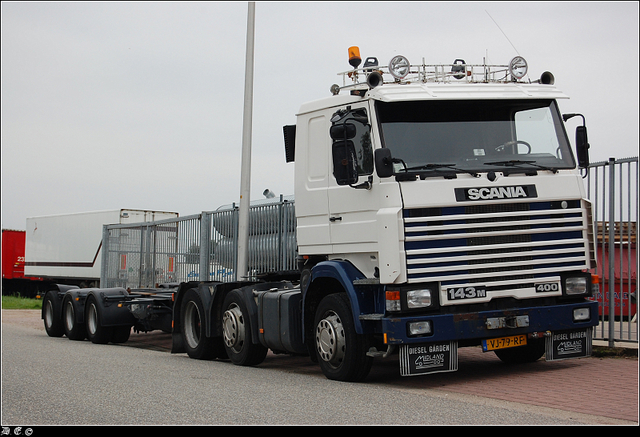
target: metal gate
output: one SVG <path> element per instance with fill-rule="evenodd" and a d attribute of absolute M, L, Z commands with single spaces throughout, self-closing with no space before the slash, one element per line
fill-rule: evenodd
<path fill-rule="evenodd" d="M 175 219 L 170 219 L 146 223 L 119 225 L 104 225 L 103 230 L 103 244 L 101 282 L 101 288 L 121 287 L 130 289 L 156 287 L 160 284 L 194 281 L 219 281 L 223 282 L 236 280 L 238 232 L 238 207 L 234 204 L 217 210 Z M 249 233 L 249 269 L 252 274 L 257 273 L 292 271 L 297 268 L 297 250 L 295 230 L 295 212 L 293 199 L 281 197 L 277 200 L 256 201 L 250 208 Z"/>
<path fill-rule="evenodd" d="M 587 197 L 591 200 L 595 224 L 597 267 L 593 272 L 599 276 L 601 281 L 599 291 L 595 297 L 600 307 L 600 323 L 594 330 L 594 339 L 607 340 L 610 346 L 614 346 L 614 341 L 638 343 L 637 318 L 637 257 L 636 253 L 638 205 L 638 157 L 617 160 L 611 157 L 608 161 L 594 163 L 589 166 L 585 182 Z"/>

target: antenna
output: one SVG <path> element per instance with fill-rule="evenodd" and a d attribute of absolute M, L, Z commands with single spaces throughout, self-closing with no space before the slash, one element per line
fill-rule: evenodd
<path fill-rule="evenodd" d="M 508 37 L 498 24 L 488 12 L 486 9 L 485 11 L 503 34 L 508 41 L 512 46 L 518 55 L 520 55 L 518 51 L 511 41 L 510 41 Z"/>

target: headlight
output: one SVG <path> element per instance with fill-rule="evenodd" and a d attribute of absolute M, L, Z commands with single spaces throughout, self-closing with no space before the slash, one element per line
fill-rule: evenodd
<path fill-rule="evenodd" d="M 431 290 L 427 289 L 420 289 L 416 290 L 411 290 L 406 293 L 407 304 L 407 308 L 410 309 L 420 308 L 427 307 L 432 305 L 432 295 Z"/>
<path fill-rule="evenodd" d="M 587 277 L 568 277 L 565 282 L 566 291 L 565 289 L 566 295 L 573 295 L 586 294 L 588 290 Z"/>

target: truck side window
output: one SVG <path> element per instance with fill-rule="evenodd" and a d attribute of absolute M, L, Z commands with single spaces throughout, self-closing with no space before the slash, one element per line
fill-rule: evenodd
<path fill-rule="evenodd" d="M 365 175 L 371 175 L 373 172 L 373 154 L 371 136 L 371 127 L 368 121 L 367 113 L 365 109 L 357 109 L 352 111 L 348 109 L 345 111 L 340 111 L 332 116 L 333 126 L 347 124 L 355 126 L 355 136 L 349 135 L 350 140 L 353 144 L 353 154 L 355 158 L 355 165 L 358 176 Z"/>

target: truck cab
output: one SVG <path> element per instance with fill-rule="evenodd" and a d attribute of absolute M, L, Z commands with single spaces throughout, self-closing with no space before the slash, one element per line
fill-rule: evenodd
<path fill-rule="evenodd" d="M 287 159 L 295 162 L 295 188 L 298 253 L 304 260 L 302 284 L 306 308 L 314 308 L 328 294 L 345 292 L 349 299 L 355 332 L 367 338 L 368 355 L 386 354 L 397 345 L 405 355 L 406 374 L 455 370 L 457 345 L 481 345 L 508 359 L 536 346 L 536 359 L 554 344 L 543 345 L 544 338 L 553 339 L 553 331 L 580 330 L 584 350 L 590 349 L 590 326 L 597 324 L 597 309 L 588 300 L 595 280 L 588 272 L 595 265 L 591 210 L 579 170 L 588 164 L 586 128 L 581 126 L 576 135 L 577 160 L 573 154 L 557 101 L 568 98 L 554 86 L 554 76 L 547 72 L 533 82 L 528 77 L 526 60 L 517 56 L 507 66 L 469 65 L 460 59 L 449 65 L 413 65 L 405 58 L 397 55 L 385 68 L 375 58 L 367 58 L 364 66 L 343 73 L 343 86 L 331 86 L 332 96 L 301 106 L 295 127 L 287 129 Z M 427 352 L 435 344 L 434 351 L 450 350 L 444 365 L 415 369 L 415 361 L 433 361 L 438 354 Z M 359 49 L 350 48 L 352 65 L 359 66 Z M 519 341 L 524 341 L 523 347 L 505 347 Z M 314 336 L 307 321 L 306 336 Z M 313 317 L 309 310 L 302 317 Z"/>

